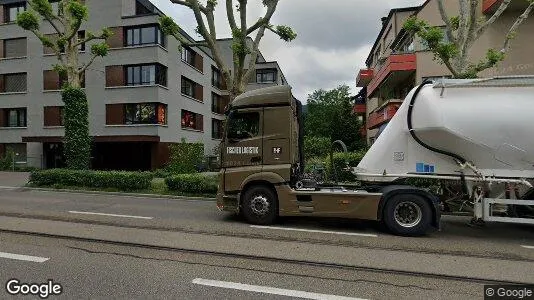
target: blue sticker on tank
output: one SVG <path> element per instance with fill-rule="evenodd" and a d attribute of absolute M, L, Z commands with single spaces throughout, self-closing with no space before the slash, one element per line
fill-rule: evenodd
<path fill-rule="evenodd" d="M 433 165 L 427 164 L 420 162 L 418 163 L 416 163 L 416 172 L 419 173 L 434 173 L 435 171 L 435 166 Z"/>

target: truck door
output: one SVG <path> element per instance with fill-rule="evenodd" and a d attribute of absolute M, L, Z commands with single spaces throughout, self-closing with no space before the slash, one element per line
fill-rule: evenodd
<path fill-rule="evenodd" d="M 228 121 L 226 133 L 223 144 L 222 155 L 222 167 L 225 168 L 225 191 L 231 192 L 240 190 L 241 184 L 250 174 L 261 172 L 263 161 L 262 139 L 263 135 L 263 108 L 250 108 L 231 111 L 228 117 Z"/>

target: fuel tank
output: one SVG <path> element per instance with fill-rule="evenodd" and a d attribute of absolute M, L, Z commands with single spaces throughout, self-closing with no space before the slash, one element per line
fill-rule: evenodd
<path fill-rule="evenodd" d="M 363 174 L 401 174 L 418 173 L 422 174 L 457 175 L 461 169 L 455 158 L 445 154 L 453 154 L 470 162 L 485 176 L 534 178 L 534 76 L 515 76 L 470 80 L 441 80 L 424 86 L 416 96 L 411 115 L 412 129 L 416 139 L 410 133 L 408 126 L 408 114 L 410 103 L 416 91 L 417 87 L 410 92 L 395 115 L 364 157 L 354 172 L 359 176 Z M 472 171 L 465 169 L 465 175 L 473 175 Z M 447 153 L 443 154 L 434 151 L 437 149 Z M 417 137 L 422 143 L 417 142 Z"/>

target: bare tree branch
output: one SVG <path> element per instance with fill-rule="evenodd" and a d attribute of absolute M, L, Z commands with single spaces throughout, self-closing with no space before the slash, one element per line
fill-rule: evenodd
<path fill-rule="evenodd" d="M 54 21 L 48 17 L 44 16 L 46 17 L 44 17 L 48 22 L 54 29 L 58 34 L 60 34 L 64 31 L 62 31 L 60 29 Z M 60 19 L 56 17 L 56 18 L 53 19 Z"/>
<path fill-rule="evenodd" d="M 85 64 L 81 67 L 80 67 L 78 71 L 78 75 L 80 75 L 84 73 L 87 69 L 95 60 L 98 56 L 98 55 L 93 54 L 90 60 Z"/>
<path fill-rule="evenodd" d="M 253 42 L 252 50 L 252 54 L 249 61 L 248 71 L 244 74 L 243 79 L 244 83 L 249 81 L 251 75 L 255 72 L 255 68 L 256 62 L 259 52 L 259 44 L 261 40 L 264 35 L 267 26 L 262 26 L 258 31 L 255 38 Z"/>
<path fill-rule="evenodd" d="M 449 40 L 453 43 L 457 43 L 457 40 L 452 31 L 452 24 L 446 12 L 443 0 L 438 0 L 438 7 L 441 17 L 444 22 L 446 26 L 446 33 Z"/>
<path fill-rule="evenodd" d="M 93 40 L 105 40 L 104 35 L 104 33 L 100 34 L 102 35 L 94 36 L 89 36 L 84 39 L 81 40 L 77 42 L 73 45 L 73 47 L 77 47 L 81 45 L 89 42 Z"/>
<path fill-rule="evenodd" d="M 240 16 L 241 26 L 241 30 L 244 34 L 247 30 L 247 0 L 239 0 L 240 6 L 239 5 Z"/>
<path fill-rule="evenodd" d="M 170 0 L 172 3 L 182 5 L 188 7 L 190 7 L 191 9 L 192 5 L 186 0 Z"/>
<path fill-rule="evenodd" d="M 459 3 L 460 14 L 459 17 L 459 25 L 457 33 L 458 44 L 460 45 L 464 45 L 467 37 L 467 31 L 469 18 L 468 13 L 469 9 L 469 5 L 468 0 L 460 0 Z"/>
<path fill-rule="evenodd" d="M 233 0 L 226 0 L 226 8 L 227 16 L 231 30 L 233 31 L 238 28 L 237 27 L 237 26 L 234 14 L 233 7 Z"/>
<path fill-rule="evenodd" d="M 248 35 L 252 33 L 262 26 L 263 25 L 268 25 L 276 9 L 279 0 L 272 0 L 267 2 L 267 9 L 266 14 L 247 30 L 246 34 Z"/>
<path fill-rule="evenodd" d="M 503 1 L 499 7 L 496 11 L 476 32 L 475 37 L 476 39 L 482 35 L 487 29 L 490 25 L 494 23 L 502 14 L 506 9 L 508 7 L 512 0 L 503 0 Z"/>
<path fill-rule="evenodd" d="M 529 5 L 516 21 L 514 23 L 509 30 L 505 38 L 505 40 L 501 52 L 504 53 L 508 50 L 511 41 L 515 36 L 517 30 L 522 23 L 527 20 L 527 19 L 534 8 L 534 2 L 531 2 Z"/>
<path fill-rule="evenodd" d="M 64 63 L 64 60 L 61 52 L 56 43 L 50 43 L 50 46 L 53 46 L 47 48 L 51 48 L 58 59 L 61 63 Z M 47 41 L 49 41 L 47 37 L 45 37 L 45 35 L 36 30 L 31 30 L 32 33 L 44 44 L 48 44 Z"/>

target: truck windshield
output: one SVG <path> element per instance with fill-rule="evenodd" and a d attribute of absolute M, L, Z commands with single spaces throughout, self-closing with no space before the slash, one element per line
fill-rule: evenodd
<path fill-rule="evenodd" d="M 232 111 L 229 116 L 228 123 L 227 138 L 235 140 L 239 140 L 251 138 L 257 136 L 259 133 L 259 121 L 260 117 L 258 112 L 240 112 Z"/>

